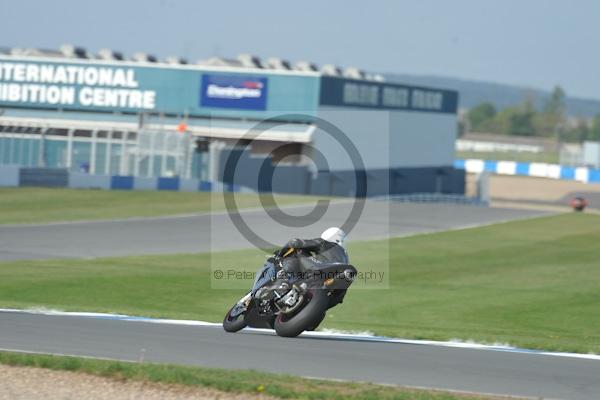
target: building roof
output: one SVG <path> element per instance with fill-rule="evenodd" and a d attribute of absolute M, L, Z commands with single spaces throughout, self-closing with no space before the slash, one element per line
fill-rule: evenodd
<path fill-rule="evenodd" d="M 270 71 L 308 73 L 321 73 L 326 75 L 345 76 L 356 79 L 373 80 L 383 80 L 382 75 L 366 73 L 355 67 L 344 68 L 330 64 L 325 64 L 321 69 L 314 63 L 306 61 L 299 61 L 295 64 L 283 58 L 277 57 L 270 57 L 264 61 L 257 56 L 245 53 L 239 55 L 235 58 L 227 58 L 216 56 L 190 63 L 186 59 L 176 56 L 170 56 L 163 60 L 150 53 L 142 52 L 136 52 L 128 58 L 122 52 L 105 48 L 101 49 L 95 54 L 83 48 L 69 44 L 64 44 L 58 49 L 19 48 L 0 47 L 0 55 L 43 59 L 50 58 L 54 61 L 58 58 L 64 58 L 65 62 L 84 61 L 119 63 L 135 63 L 136 65 L 151 64 L 165 66 L 185 65 L 201 67 L 212 67 L 251 70 L 259 70 L 263 73 Z"/>

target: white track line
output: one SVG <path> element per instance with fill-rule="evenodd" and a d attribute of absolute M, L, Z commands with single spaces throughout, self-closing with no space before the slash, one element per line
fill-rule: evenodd
<path fill-rule="evenodd" d="M 440 347 L 496 351 L 514 353 L 583 359 L 600 361 L 600 355 L 589 353 L 590 354 L 561 352 L 554 352 L 539 350 L 524 349 L 507 345 L 493 345 L 470 342 L 419 340 L 385 337 L 363 333 L 351 333 L 326 331 L 303 332 L 301 337 L 308 337 L 355 341 L 435 346 Z M 21 313 L 37 315 L 81 317 L 88 318 L 150 323 L 172 325 L 215 327 L 221 328 L 223 324 L 211 322 L 190 320 L 159 319 L 144 317 L 140 317 L 118 314 L 86 312 L 69 312 L 41 309 L 25 310 L 0 308 L 0 312 L 7 313 Z M 274 335 L 273 331 L 269 329 L 245 328 L 243 331 Z"/>

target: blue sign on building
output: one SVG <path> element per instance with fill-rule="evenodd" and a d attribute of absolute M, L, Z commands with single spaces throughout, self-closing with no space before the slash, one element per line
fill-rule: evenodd
<path fill-rule="evenodd" d="M 208 107 L 254 110 L 266 110 L 267 102 L 267 90 L 268 81 L 266 77 L 262 77 L 238 75 L 222 75 L 204 74 L 202 77 L 200 103 L 201 106 Z"/>

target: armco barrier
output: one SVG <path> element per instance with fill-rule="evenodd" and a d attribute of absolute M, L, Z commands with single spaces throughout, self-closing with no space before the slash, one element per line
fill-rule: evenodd
<path fill-rule="evenodd" d="M 543 163 L 528 163 L 509 161 L 495 161 L 475 159 L 471 159 L 463 160 L 459 159 L 454 161 L 454 167 L 458 169 L 463 169 L 470 173 L 479 173 L 486 171 L 501 175 L 510 175 L 540 177 L 553 179 L 574 180 L 586 183 L 600 183 L 600 170 L 583 167 L 574 167 Z"/>

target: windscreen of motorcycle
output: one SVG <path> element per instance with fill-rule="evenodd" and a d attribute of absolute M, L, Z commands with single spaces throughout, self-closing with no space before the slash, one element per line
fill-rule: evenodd
<path fill-rule="evenodd" d="M 253 284 L 252 293 L 253 294 L 261 287 L 266 283 L 270 281 L 276 277 L 276 270 L 275 266 L 271 261 L 267 261 L 264 265 L 256 274 L 255 279 Z"/>

